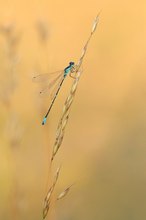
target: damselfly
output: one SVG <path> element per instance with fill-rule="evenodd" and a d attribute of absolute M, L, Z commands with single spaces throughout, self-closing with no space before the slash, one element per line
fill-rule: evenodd
<path fill-rule="evenodd" d="M 48 85 L 41 91 L 40 90 L 40 94 L 46 93 L 47 91 L 50 92 L 50 89 L 53 88 L 54 88 L 54 90 L 52 94 L 50 94 L 51 96 L 51 103 L 45 116 L 43 119 L 42 124 L 43 126 L 46 123 L 47 119 L 48 116 L 51 110 L 56 99 L 58 94 L 65 79 L 68 74 L 72 77 L 74 78 L 74 76 L 72 76 L 72 73 L 75 72 L 75 67 L 76 67 L 74 62 L 70 62 L 68 66 L 62 71 L 58 71 L 54 73 L 58 74 L 56 78 L 55 79 L 50 81 Z M 42 82 L 47 80 L 47 77 L 49 80 L 49 76 L 53 75 L 51 74 L 41 74 L 43 75 L 38 75 L 33 77 L 33 81 L 36 82 Z"/>

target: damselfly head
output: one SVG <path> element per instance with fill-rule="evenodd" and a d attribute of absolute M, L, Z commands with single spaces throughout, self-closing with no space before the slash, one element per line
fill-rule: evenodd
<path fill-rule="evenodd" d="M 73 66 L 75 63 L 71 61 L 69 64 L 71 65 L 69 66 Z"/>

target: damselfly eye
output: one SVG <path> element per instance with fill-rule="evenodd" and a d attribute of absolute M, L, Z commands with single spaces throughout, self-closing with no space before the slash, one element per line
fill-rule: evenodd
<path fill-rule="evenodd" d="M 68 64 L 73 65 L 74 65 L 74 61 L 73 63 L 72 61 Z"/>

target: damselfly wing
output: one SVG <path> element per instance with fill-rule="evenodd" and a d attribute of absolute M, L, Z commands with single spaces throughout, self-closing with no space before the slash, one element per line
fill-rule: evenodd
<path fill-rule="evenodd" d="M 50 95 L 51 95 L 51 91 L 55 89 L 55 87 L 57 91 L 57 86 L 59 86 L 59 84 L 63 77 L 64 76 L 63 71 L 61 72 L 62 71 L 58 71 L 53 73 L 48 74 L 48 73 L 35 76 L 34 78 L 33 76 L 33 81 L 37 83 L 41 83 L 41 89 L 39 93 L 40 96 L 43 97 L 50 97 L 52 99 Z"/>

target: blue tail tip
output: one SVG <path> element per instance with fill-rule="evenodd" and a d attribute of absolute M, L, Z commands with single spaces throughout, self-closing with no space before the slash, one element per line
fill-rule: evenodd
<path fill-rule="evenodd" d="M 47 118 L 45 116 L 42 122 L 42 125 L 45 125 Z"/>

